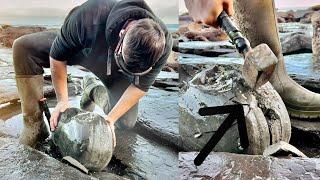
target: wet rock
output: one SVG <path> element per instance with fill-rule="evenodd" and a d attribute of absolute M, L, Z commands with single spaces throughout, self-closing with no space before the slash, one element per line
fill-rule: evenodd
<path fill-rule="evenodd" d="M 162 143 L 168 145 L 177 149 L 181 149 L 181 143 L 179 137 L 179 107 L 177 102 L 179 93 L 176 91 L 166 91 L 158 89 L 151 88 L 148 93 L 141 101 L 139 105 L 138 120 L 135 128 L 139 134 L 144 134 L 150 138 Z"/>
<path fill-rule="evenodd" d="M 59 120 L 58 130 L 54 132 L 52 137 L 54 142 L 59 148 L 63 156 L 70 156 L 78 161 L 83 165 L 90 170 L 95 171 L 99 171 L 106 167 L 111 159 L 113 150 L 112 133 L 110 127 L 106 124 L 103 117 L 94 113 L 86 112 L 80 110 L 76 108 L 69 108 L 64 112 L 60 115 Z"/>
<path fill-rule="evenodd" d="M 285 23 L 286 22 L 285 18 L 281 17 L 278 16 L 277 18 L 277 22 L 280 23 Z"/>
<path fill-rule="evenodd" d="M 244 105 L 248 133 L 250 146 L 246 151 L 253 154 L 261 154 L 266 147 L 281 140 L 288 142 L 290 138 L 291 129 L 289 117 L 284 104 L 277 92 L 273 88 L 271 84 L 267 83 L 255 92 L 252 92 L 244 83 L 241 73 L 241 66 L 237 65 L 216 65 L 196 75 L 187 85 L 183 90 L 179 101 L 180 111 L 179 130 L 182 140 L 182 144 L 186 150 L 198 150 L 202 148 L 220 125 L 226 116 L 224 115 L 207 116 L 203 117 L 198 114 L 198 110 L 202 107 L 219 106 L 236 103 L 245 104 L 249 106 Z M 215 151 L 219 151 L 238 152 L 238 138 L 239 140 L 237 125 L 234 124 L 216 146 Z"/>
<path fill-rule="evenodd" d="M 17 102 L 19 99 L 18 91 L 17 90 L 15 79 L 4 79 L 0 80 L 0 104 L 3 104 L 9 102 Z M 80 91 L 81 93 L 81 84 L 78 82 L 70 83 L 68 83 L 68 92 L 70 96 L 78 94 Z M 51 81 L 45 81 L 44 84 L 44 93 L 45 97 L 51 97 L 55 96 L 55 92 L 53 87 Z"/>
<path fill-rule="evenodd" d="M 91 180 L 96 178 L 86 175 L 75 169 L 67 165 L 62 163 L 55 159 L 43 153 L 28 147 L 20 144 L 15 140 L 11 140 L 0 138 L 0 175 L 1 179 L 86 179 Z"/>
<path fill-rule="evenodd" d="M 296 148 L 288 143 L 283 141 L 281 141 L 277 143 L 269 146 L 263 153 L 264 156 L 270 156 L 281 157 L 285 156 L 302 157 L 306 158 L 308 157 Z"/>
<path fill-rule="evenodd" d="M 308 121 L 304 121 L 297 119 L 293 119 L 291 120 L 293 133 L 292 141 L 296 143 L 298 143 L 300 142 L 309 146 L 319 148 L 320 140 L 320 123 L 315 121 L 316 122 Z"/>
<path fill-rule="evenodd" d="M 167 60 L 167 62 L 163 70 L 163 71 L 167 70 L 165 69 L 168 68 L 168 67 L 172 69 L 170 72 L 176 72 L 179 66 L 178 58 L 179 54 L 177 52 L 171 51 L 171 52 Z"/>
<path fill-rule="evenodd" d="M 178 152 L 158 142 L 139 135 L 131 131 L 125 130 L 116 130 L 117 144 L 114 152 L 114 156 L 124 164 L 127 166 L 126 170 L 128 175 L 133 179 L 178 179 Z"/>
<path fill-rule="evenodd" d="M 5 61 L 1 59 L 0 60 L 0 66 L 8 66 L 8 63 Z"/>
<path fill-rule="evenodd" d="M 313 10 L 309 9 L 305 9 L 307 10 L 295 10 L 297 11 L 290 10 L 285 12 L 281 11 L 277 12 L 277 18 L 279 23 L 301 22 L 302 23 L 310 23 L 310 18 L 313 12 Z"/>
<path fill-rule="evenodd" d="M 43 27 L 29 26 L 25 26 L 15 27 L 8 25 L 1 25 L 0 28 L 0 44 L 6 47 L 10 47 L 11 48 L 14 41 L 16 39 L 24 35 L 34 33 L 43 31 L 47 30 L 47 29 Z"/>
<path fill-rule="evenodd" d="M 320 5 L 315 5 L 307 9 L 310 10 L 315 11 L 319 11 L 320 9 Z"/>
<path fill-rule="evenodd" d="M 292 135 L 290 140 L 290 144 L 292 144 L 309 157 L 311 157 L 320 158 L 320 150 L 319 146 L 320 142 L 320 126 L 318 122 L 307 121 L 303 121 L 298 119 L 291 119 L 292 129 Z"/>
<path fill-rule="evenodd" d="M 213 41 L 211 42 L 217 41 L 221 41 L 228 40 L 228 36 L 226 34 L 223 30 L 210 27 L 196 23 L 188 23 L 190 24 L 181 25 L 177 33 L 180 35 L 180 38 L 186 37 L 188 40 L 186 41 Z"/>
<path fill-rule="evenodd" d="M 92 175 L 100 180 L 129 180 L 129 178 L 127 178 L 121 177 L 111 173 L 104 173 L 98 172 L 100 173 L 96 173 Z"/>
<path fill-rule="evenodd" d="M 314 92 L 319 93 L 320 93 L 320 83 L 319 78 L 315 77 L 302 76 L 302 75 L 291 74 L 290 77 L 299 84 L 304 87 Z"/>
<path fill-rule="evenodd" d="M 7 65 L 9 66 L 0 66 L 0 80 L 3 79 L 13 79 L 15 77 L 13 69 L 13 66 L 11 65 Z"/>
<path fill-rule="evenodd" d="M 287 22 L 294 22 L 296 21 L 294 15 L 294 11 L 290 10 L 291 11 L 283 12 L 277 12 L 277 16 L 284 19 L 286 23 Z"/>
<path fill-rule="evenodd" d="M 242 58 L 243 57 L 240 53 L 236 52 L 232 52 L 234 53 L 224 54 L 219 56 L 219 57 L 234 58 Z"/>
<path fill-rule="evenodd" d="M 313 56 L 314 62 L 319 63 L 320 63 L 320 12 L 315 12 L 312 16 L 313 34 L 312 40 L 312 44 Z"/>
<path fill-rule="evenodd" d="M 291 33 L 281 38 L 281 41 L 282 51 L 284 55 L 294 54 L 305 53 L 310 53 L 312 52 L 312 48 L 311 37 L 307 36 L 305 33 L 295 32 L 296 33 Z"/>
<path fill-rule="evenodd" d="M 161 71 L 157 78 L 152 86 L 164 89 L 172 87 L 178 87 L 179 85 L 178 78 L 179 80 L 179 74 L 176 72 L 171 72 Z"/>
<path fill-rule="evenodd" d="M 0 80 L 0 104 L 3 104 L 9 102 L 18 101 L 19 97 L 17 92 L 16 83 L 14 79 L 3 79 L 5 80 Z"/>
<path fill-rule="evenodd" d="M 190 54 L 194 54 L 203 56 L 216 57 L 225 54 L 234 53 L 237 51 L 236 50 L 232 44 L 228 41 L 211 42 L 207 42 L 195 41 L 193 42 L 185 42 L 179 43 L 179 52 L 181 53 Z"/>
<path fill-rule="evenodd" d="M 190 179 L 312 179 L 317 179 L 320 177 L 320 173 L 319 169 L 320 159 L 316 158 L 297 158 L 283 159 L 261 156 L 244 155 L 225 153 L 211 153 L 206 159 L 202 165 L 197 167 L 192 163 L 197 154 L 197 152 L 179 153 L 179 172 L 181 180 Z"/>

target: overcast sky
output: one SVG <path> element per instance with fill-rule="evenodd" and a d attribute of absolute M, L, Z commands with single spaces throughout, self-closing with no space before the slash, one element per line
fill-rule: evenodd
<path fill-rule="evenodd" d="M 63 16 L 73 7 L 77 5 L 81 4 L 87 0 L 0 0 L 0 15 L 7 14 L 14 15 L 18 15 L 55 16 Z M 145 0 L 151 7 L 157 15 L 165 21 L 165 23 L 177 23 L 177 19 L 178 12 L 185 12 L 184 0 Z M 311 6 L 316 4 L 320 4 L 320 0 L 275 0 L 277 8 L 290 7 L 304 7 Z M 180 4 L 180 8 L 178 8 L 178 4 Z"/>
<path fill-rule="evenodd" d="M 66 14 L 73 7 L 81 4 L 87 0 L 0 0 L 0 14 L 20 15 L 33 15 L 54 16 L 58 16 L 58 15 L 62 16 Z M 151 7 L 156 14 L 167 23 L 173 24 L 177 24 L 178 18 L 178 0 L 145 0 Z"/>

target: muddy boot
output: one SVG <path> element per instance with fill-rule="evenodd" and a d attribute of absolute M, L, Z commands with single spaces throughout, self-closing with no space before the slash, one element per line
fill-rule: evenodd
<path fill-rule="evenodd" d="M 50 135 L 43 119 L 43 113 L 41 109 L 39 104 L 39 100 L 43 98 L 43 75 L 28 75 L 24 76 L 18 75 L 16 78 L 17 87 L 21 102 L 21 105 L 23 116 L 24 127 L 21 134 L 19 139 L 20 143 L 34 147 L 37 143 L 43 141 Z"/>
<path fill-rule="evenodd" d="M 281 47 L 279 39 L 274 1 L 272 0 L 259 1 L 247 0 L 236 0 L 235 3 L 236 18 L 238 22 L 239 27 L 243 33 L 249 40 L 251 42 L 251 46 L 254 47 L 262 43 L 268 44 L 279 60 L 279 62 L 270 81 L 285 103 L 290 115 L 294 117 L 307 118 L 315 118 L 320 117 L 320 95 L 312 92 L 302 87 L 289 77 L 285 69 L 284 59 L 281 51 Z"/>
<path fill-rule="evenodd" d="M 109 98 L 106 87 L 101 83 L 94 78 L 96 77 L 90 76 L 85 76 L 83 82 L 83 87 L 84 91 L 80 102 L 80 108 L 87 111 L 93 111 L 95 107 L 95 105 L 98 105 L 107 115 L 110 107 Z"/>

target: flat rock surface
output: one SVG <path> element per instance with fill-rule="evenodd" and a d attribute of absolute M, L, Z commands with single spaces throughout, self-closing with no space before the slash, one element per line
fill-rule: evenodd
<path fill-rule="evenodd" d="M 190 42 L 180 42 L 179 45 L 179 52 L 189 54 L 194 54 L 207 56 L 214 57 L 222 55 L 236 52 L 236 51 L 233 45 L 228 41 L 211 42 L 203 41 L 192 41 Z"/>
<path fill-rule="evenodd" d="M 177 144 L 179 140 L 178 136 L 179 134 L 179 115 L 178 96 L 179 92 L 175 91 L 169 92 L 171 91 L 166 91 L 152 88 L 144 98 L 140 101 L 139 108 L 138 121 L 136 127 L 140 131 L 146 131 L 147 134 L 156 136 L 153 138 L 159 138 L 172 144 Z"/>
<path fill-rule="evenodd" d="M 320 175 L 320 159 L 316 158 L 298 158 L 282 159 L 269 157 L 244 155 L 225 153 L 211 153 L 206 159 L 201 166 L 196 167 L 193 163 L 194 158 L 197 156 L 198 152 L 184 152 L 179 154 L 179 171 L 181 180 L 188 179 L 244 179 L 242 180 L 252 179 L 319 179 Z"/>
<path fill-rule="evenodd" d="M 114 152 L 115 157 L 121 161 L 121 162 L 129 167 L 125 170 L 135 179 L 178 179 L 178 153 L 169 148 L 141 136 L 140 135 L 130 131 L 116 131 L 117 143 L 116 148 Z"/>
<path fill-rule="evenodd" d="M 93 177 L 86 175 L 75 169 L 67 165 L 62 163 L 55 159 L 45 154 L 20 144 L 13 140 L 11 142 L 0 137 L 0 175 L 1 179 L 64 179 L 94 179 Z"/>
<path fill-rule="evenodd" d="M 312 37 L 307 35 L 304 33 L 297 32 L 295 33 L 291 33 L 281 38 L 281 42 L 282 52 L 284 54 L 288 54 L 307 53 L 312 53 Z"/>

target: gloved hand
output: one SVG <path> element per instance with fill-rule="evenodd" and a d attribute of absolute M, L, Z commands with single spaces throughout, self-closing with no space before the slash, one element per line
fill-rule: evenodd
<path fill-rule="evenodd" d="M 233 16 L 234 12 L 233 5 L 233 0 L 185 0 L 185 3 L 190 15 L 196 23 L 203 23 L 211 26 L 218 27 L 217 19 L 220 14 L 223 10 L 226 11 L 229 16 Z"/>

